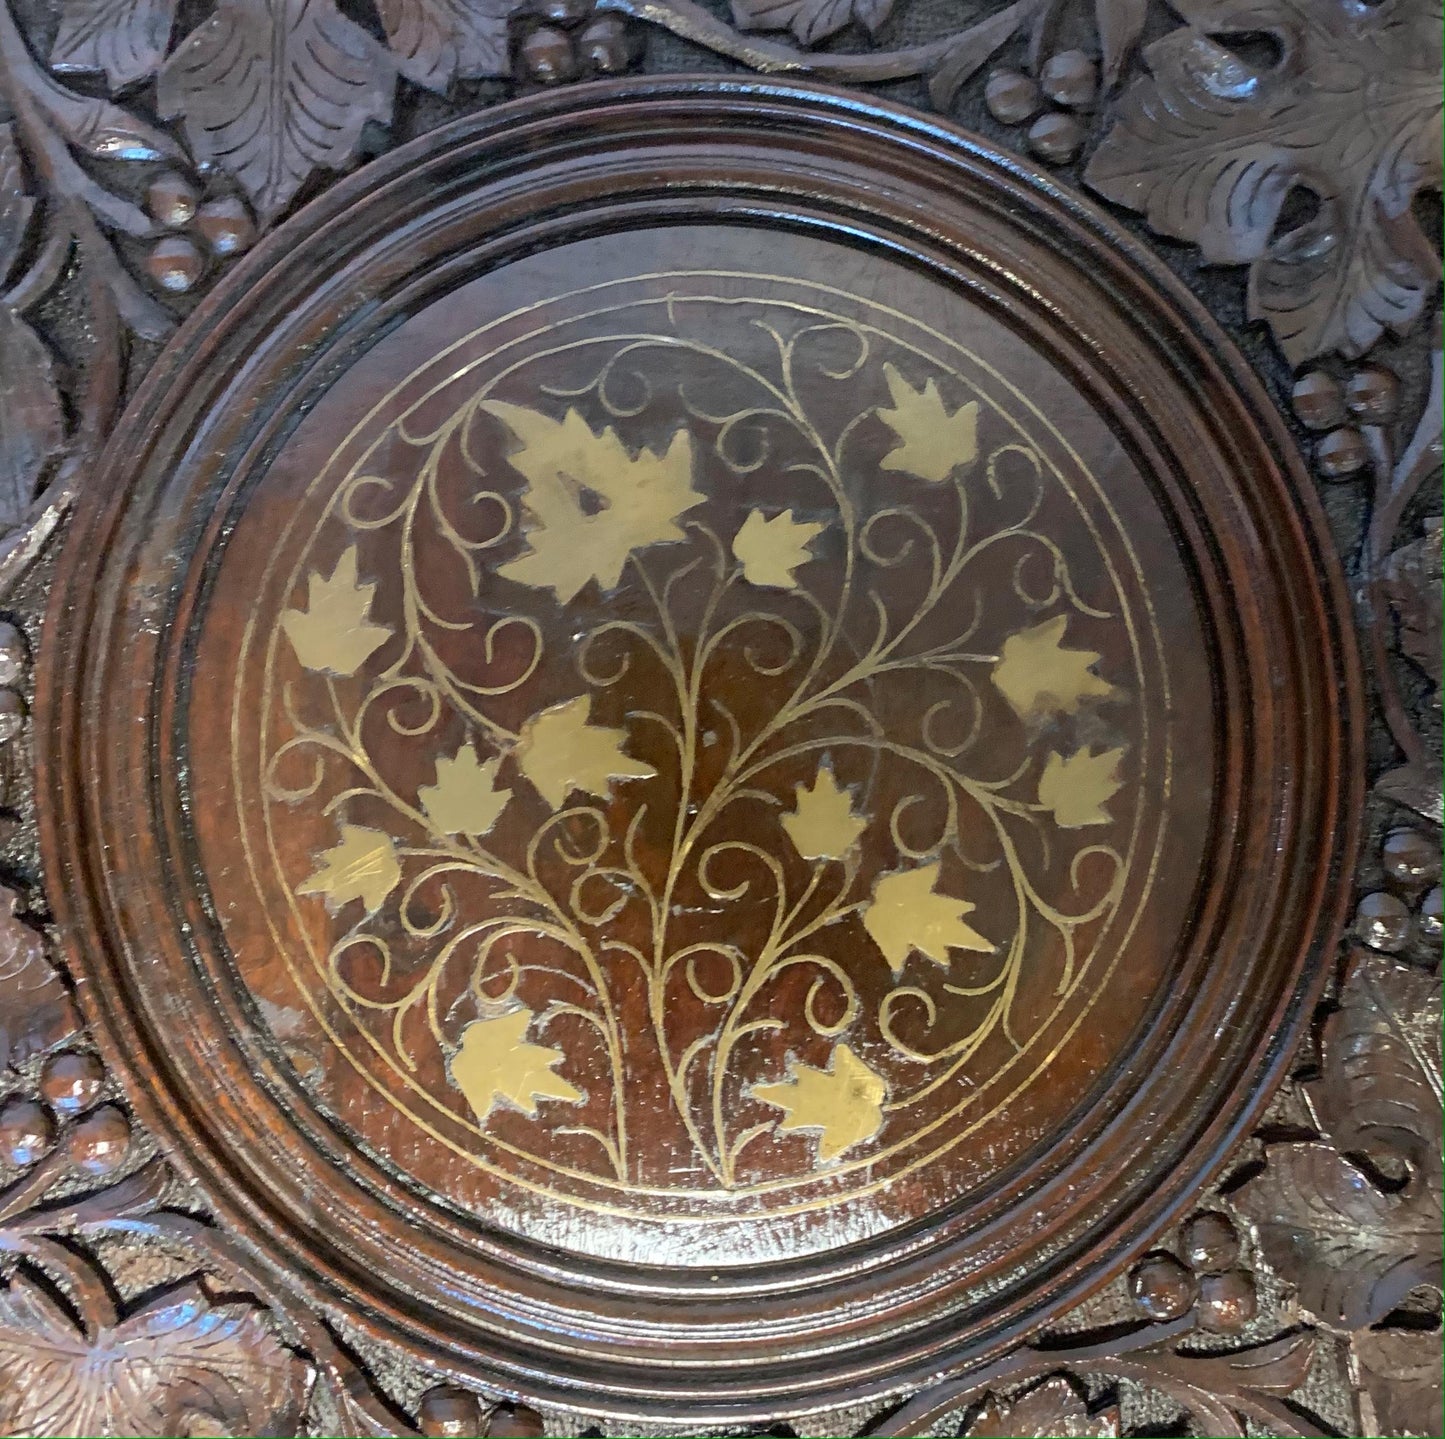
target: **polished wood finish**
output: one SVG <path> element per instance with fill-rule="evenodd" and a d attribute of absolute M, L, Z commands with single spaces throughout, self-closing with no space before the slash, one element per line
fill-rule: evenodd
<path fill-rule="evenodd" d="M 983 1364 L 1147 1247 L 1260 1112 L 1316 992 L 1345 895 L 1333 882 L 1353 852 L 1362 720 L 1345 603 L 1309 485 L 1268 402 L 1222 334 L 1160 266 L 1093 209 L 940 122 L 774 82 L 631 81 L 491 110 L 381 160 L 317 201 L 220 284 L 153 370 L 66 535 L 37 693 L 46 871 L 86 1013 L 135 1106 L 224 1219 L 320 1304 L 461 1374 L 594 1414 L 747 1423 L 897 1392 L 948 1364 Z M 868 652 L 869 614 L 837 603 L 849 563 L 872 566 L 886 635 L 920 608 L 919 646 L 979 653 L 977 775 L 1024 770 L 1022 829 L 1054 842 L 1022 897 L 889 763 L 844 755 L 878 733 L 950 762 L 949 679 L 926 665 L 894 688 L 872 675 L 848 728 L 802 722 L 803 752 L 765 785 L 769 799 L 722 814 L 713 844 L 756 844 L 790 895 L 819 873 L 849 902 L 817 964 L 733 1019 L 732 973 L 770 938 L 761 879 L 736 866 L 678 878 L 683 930 L 641 983 L 608 961 L 615 1030 L 582 1018 L 506 1032 L 522 1070 L 467 1067 L 465 1030 L 557 1003 L 565 945 L 533 925 L 515 988 L 500 967 L 439 979 L 436 1022 L 359 1020 L 356 998 L 390 1000 L 394 977 L 362 959 L 289 973 L 287 961 L 379 924 L 409 977 L 449 927 L 508 915 L 494 883 L 417 890 L 410 915 L 395 906 L 424 831 L 445 848 L 522 852 L 562 812 L 574 857 L 606 831 L 570 917 L 589 937 L 650 950 L 663 926 L 636 894 L 668 891 L 689 783 L 705 801 L 726 774 L 670 760 L 664 733 L 718 728 L 636 663 L 610 684 L 616 648 L 569 667 L 564 640 L 620 622 L 666 637 L 645 606 L 653 581 L 687 672 L 707 605 L 666 581 L 709 550 L 816 654 L 831 621 L 845 649 Z M 879 1017 L 900 985 L 929 997 L 892 1032 L 921 1049 L 920 1009 L 990 978 L 1014 962 L 1022 1036 L 998 1031 L 916 1111 L 882 1117 L 912 1063 Z M 494 512 L 434 525 L 403 564 L 385 487 L 361 487 L 338 513 L 353 460 L 381 442 L 389 481 L 414 477 L 436 384 L 434 425 L 480 397 L 475 456 L 440 455 L 433 519 L 460 516 L 484 470 Z M 276 771 L 276 734 L 344 733 L 412 634 L 432 635 L 434 662 L 408 672 L 425 714 L 394 708 L 348 742 L 406 803 L 385 816 L 334 767 Z M 977 569 L 983 619 L 902 559 L 910 524 L 946 557 L 963 534 L 949 497 L 977 492 L 980 533 L 1014 535 Z M 786 705 L 789 656 L 736 644 L 707 683 L 749 741 Z M 755 463 L 741 415 L 759 378 L 773 382 L 791 437 Z M 799 418 L 858 445 L 833 500 L 820 495 Z M 642 465 L 672 499 L 622 532 L 589 521 L 624 511 L 623 465 Z M 929 898 L 954 901 L 937 924 L 888 929 L 883 880 L 912 871 L 904 918 Z M 611 359 L 621 333 L 691 345 L 678 361 L 649 348 L 606 389 L 588 355 Z M 1020 925 L 1093 885 L 1111 894 L 1106 913 L 1073 928 Z M 708 1129 L 680 1058 L 694 1044 L 718 1087 Z M 711 947 L 686 996 L 659 967 L 688 943 Z M 488 818 L 447 825 L 442 761 Z M 442 672 L 503 695 L 429 710 Z M 476 335 L 491 320 L 524 362 L 482 394 L 497 339 Z M 735 1072 L 717 1057 L 725 1025 L 779 1020 L 743 1045 Z M 598 325 L 578 296 L 611 285 L 626 331 Z M 808 1074 L 849 1092 L 843 1111 L 801 1107 Z M 956 1043 L 988 1008 L 958 995 L 940 1021 Z M 396 1101 L 407 1054 L 426 1102 L 425 1130 Z M 1046 479 L 1024 524 L 1006 506 L 1037 460 Z M 947 1085 L 968 1082 L 992 1108 L 976 1131 Z M 424 577 L 433 619 L 408 620 L 405 574 Z M 1009 1068 L 1035 1044 L 1050 1061 L 1006 1094 Z M 805 311 L 827 325 L 814 358 L 790 325 Z M 561 748 L 538 737 L 585 690 Z M 569 406 L 577 414 L 569 470 L 553 459 Z M 850 550 L 844 511 L 875 528 Z M 592 484 L 571 471 L 607 442 Z M 275 832 L 275 864 L 247 859 Z M 978 405 L 974 456 L 961 414 Z M 465 611 L 468 644 L 443 621 Z"/>

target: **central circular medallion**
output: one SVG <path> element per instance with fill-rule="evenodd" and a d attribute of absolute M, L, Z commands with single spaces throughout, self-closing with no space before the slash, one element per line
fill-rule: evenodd
<path fill-rule="evenodd" d="M 675 229 L 591 240 L 478 281 L 411 320 L 325 397 L 270 462 L 222 563 L 198 651 L 189 762 L 205 798 L 201 856 L 247 985 L 272 1014 L 293 1013 L 283 1039 L 320 1098 L 426 1187 L 463 1204 L 504 1201 L 521 1233 L 620 1257 L 649 1254 L 653 1221 L 820 1214 L 792 1232 L 796 1249 L 829 1246 L 917 1215 L 916 1192 L 887 1193 L 905 1177 L 962 1196 L 1059 1129 L 1156 1003 L 1168 956 L 1130 941 L 1180 924 L 1193 884 L 1153 893 L 1166 847 L 1178 875 L 1198 872 L 1214 765 L 1208 708 L 1170 713 L 1170 695 L 1207 684 L 1193 611 L 1173 612 L 1169 660 L 1152 596 L 1185 590 L 1177 561 L 1140 568 L 1139 542 L 1167 556 L 1139 474 L 1100 421 L 975 306 L 923 279 L 902 284 L 888 306 L 813 280 L 848 260 L 835 246 L 799 239 L 769 275 L 738 269 L 757 248 L 749 231 Z M 744 1257 L 757 1227 L 680 1250 L 684 1263 Z M 213 745 L 216 694 L 230 688 L 230 754 Z M 1167 804 L 1178 749 L 1190 753 L 1191 793 Z M 384 1102 L 351 1115 L 345 1095 L 359 1074 Z M 894 268 L 854 264 L 855 286 L 876 294 Z M 1126 957 L 1128 996 L 1094 1012 Z M 559 294 L 560 277 L 586 273 L 593 283 Z M 508 1185 L 565 1207 L 541 1210 Z"/>
<path fill-rule="evenodd" d="M 220 1214 L 330 1313 L 479 1382 L 621 1421 L 745 1424 L 896 1393 L 954 1364 L 983 1362 L 1146 1246 L 1260 1108 L 1309 1000 L 1335 915 L 1327 884 L 1354 824 L 1342 782 L 1358 699 L 1345 622 L 1288 440 L 1228 343 L 1104 222 L 945 127 L 800 88 L 685 81 L 621 83 L 499 108 L 380 161 L 310 206 L 221 285 L 158 361 L 77 515 L 61 562 L 37 699 L 48 869 L 91 1017 L 137 1108 Z"/>

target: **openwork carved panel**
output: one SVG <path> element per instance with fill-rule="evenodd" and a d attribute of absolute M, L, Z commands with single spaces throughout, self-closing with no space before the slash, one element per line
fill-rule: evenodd
<path fill-rule="evenodd" d="M 0 1430 L 23 1434 L 1425 1434 L 1440 1430 L 1439 349 L 1439 13 L 1421 4 L 1033 3 L 608 0 L 90 5 L 0 7 L 0 573 L 11 608 L 0 622 L 0 844 Z"/>

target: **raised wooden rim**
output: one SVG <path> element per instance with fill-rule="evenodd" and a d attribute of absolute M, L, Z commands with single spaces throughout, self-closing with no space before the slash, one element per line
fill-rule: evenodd
<path fill-rule="evenodd" d="M 404 147 L 337 187 L 267 239 L 200 307 L 160 357 L 116 432 L 68 534 L 53 591 L 36 701 L 44 864 L 86 1012 L 139 1114 L 235 1230 L 320 1305 L 341 1306 L 363 1329 L 511 1392 L 597 1414 L 737 1424 L 881 1397 L 966 1360 L 982 1361 L 1119 1270 L 1206 1182 L 1268 1099 L 1315 997 L 1342 919 L 1360 805 L 1361 688 L 1345 592 L 1310 485 L 1268 400 L 1233 347 L 1162 266 L 1091 207 L 951 126 L 817 87 L 710 78 L 606 82 L 502 105 Z M 414 1196 L 360 1159 L 352 1167 L 390 1200 L 346 1232 L 324 1232 L 266 1113 L 290 1084 L 277 1057 L 258 1076 L 232 1040 L 245 1015 L 197 970 L 223 967 L 201 898 L 178 868 L 184 838 L 159 784 L 185 651 L 166 638 L 194 596 L 183 572 L 149 573 L 134 558 L 155 526 L 172 526 L 192 553 L 223 520 L 229 495 L 200 514 L 164 483 L 190 445 L 264 446 L 265 402 L 241 419 L 224 398 L 244 384 L 271 400 L 346 347 L 360 286 L 397 310 L 412 300 L 417 256 L 435 252 L 425 287 L 588 231 L 685 218 L 732 219 L 853 236 L 971 287 L 1096 394 L 1105 382 L 1099 352 L 1119 362 L 1110 393 L 1157 468 L 1182 539 L 1196 553 L 1237 701 L 1223 754 L 1248 840 L 1224 858 L 1202 909 L 1195 981 L 1177 1002 L 1194 1020 L 1171 1035 L 1169 1014 L 1115 1083 L 1106 1123 L 1033 1200 L 1051 1219 L 1025 1226 L 1008 1189 L 989 1210 L 831 1255 L 710 1283 L 579 1262 L 569 1267 L 515 1245 L 418 1237 L 404 1221 Z M 216 1031 L 184 1042 L 211 1049 L 217 1091 L 204 1094 L 194 1064 L 176 1063 L 161 1013 L 183 983 L 214 1005 Z M 1218 443 L 1212 456 L 1179 452 L 1189 424 L 1151 405 L 1164 384 Z M 1130 1174 L 1142 1114 L 1167 1115 L 1148 1167 Z M 1030 1258 L 1029 1287 L 989 1281 Z M 320 283 L 302 256 L 325 253 L 336 266 Z"/>

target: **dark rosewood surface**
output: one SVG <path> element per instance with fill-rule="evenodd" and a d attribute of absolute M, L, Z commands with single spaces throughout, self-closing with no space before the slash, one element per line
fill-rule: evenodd
<path fill-rule="evenodd" d="M 1095 214 L 936 125 L 817 92 L 682 80 L 635 83 L 468 120 L 340 185 L 224 283 L 154 371 L 69 536 L 53 604 L 69 618 L 43 670 L 45 849 L 91 1017 L 145 1115 L 207 1192 L 325 1305 L 465 1372 L 592 1412 L 744 1421 L 897 1390 L 949 1353 L 986 1358 L 1128 1260 L 1222 1158 L 1266 1096 L 1314 990 L 1340 898 L 1327 882 L 1353 844 L 1357 682 L 1305 481 L 1260 391 L 1217 330 L 1163 273 Z M 94 713 L 136 717 L 101 735 Z"/>

